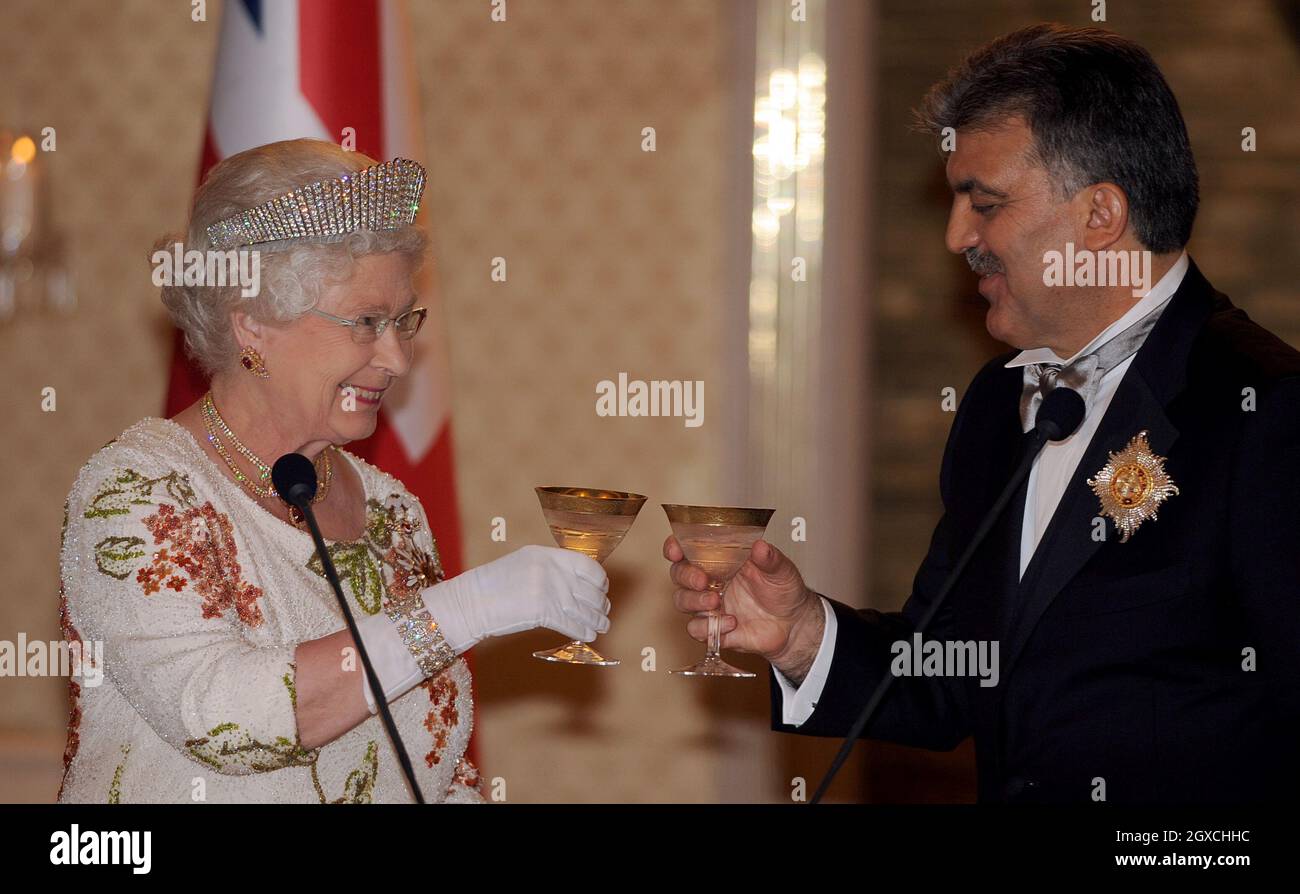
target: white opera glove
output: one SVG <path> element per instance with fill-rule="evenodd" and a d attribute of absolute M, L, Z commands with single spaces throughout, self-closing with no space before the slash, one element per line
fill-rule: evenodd
<path fill-rule="evenodd" d="M 545 627 L 577 640 L 588 641 L 609 630 L 608 580 L 602 565 L 576 551 L 531 545 L 420 591 L 420 603 L 403 612 L 384 612 L 364 618 L 356 624 L 384 691 L 385 701 L 391 701 L 450 663 L 454 658 L 487 637 Z M 378 709 L 363 674 L 362 687 L 372 715 Z"/>

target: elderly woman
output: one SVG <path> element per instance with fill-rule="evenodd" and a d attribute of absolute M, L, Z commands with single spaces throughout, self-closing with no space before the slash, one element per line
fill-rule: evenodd
<path fill-rule="evenodd" d="M 81 471 L 66 502 L 61 560 L 61 610 L 66 640 L 103 644 L 104 685 L 92 687 L 74 681 L 61 802 L 410 802 L 413 798 L 304 520 L 275 491 L 268 469 L 284 453 L 298 452 L 314 462 L 320 481 L 313 508 L 354 616 L 427 801 L 482 801 L 477 769 L 463 756 L 473 723 L 470 674 L 461 654 L 485 637 L 543 626 L 584 641 L 608 629 L 605 574 L 599 564 L 576 552 L 534 545 L 445 581 L 423 506 L 399 481 L 340 447 L 372 434 L 385 393 L 411 367 L 414 338 L 425 318 L 412 281 L 427 242 L 413 223 L 425 180 L 421 166 L 399 158 L 383 165 L 325 142 L 295 139 L 234 154 L 213 168 L 195 196 L 185 249 L 260 251 L 261 294 L 242 298 L 240 286 L 172 284 L 162 297 L 192 356 L 212 378 L 209 393 L 172 419 L 142 418 L 91 457 Z"/>

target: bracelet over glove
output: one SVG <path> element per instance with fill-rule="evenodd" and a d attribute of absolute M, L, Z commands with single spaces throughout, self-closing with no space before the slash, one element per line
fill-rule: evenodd
<path fill-rule="evenodd" d="M 419 596 L 359 621 L 357 627 L 383 689 L 385 701 L 390 701 L 452 664 L 456 657 L 485 638 L 545 627 L 577 640 L 589 641 L 609 629 L 608 580 L 600 564 L 580 553 L 553 547 L 526 546 L 501 558 L 420 591 Z M 362 686 L 371 714 L 378 712 L 377 704 L 363 676 Z"/>

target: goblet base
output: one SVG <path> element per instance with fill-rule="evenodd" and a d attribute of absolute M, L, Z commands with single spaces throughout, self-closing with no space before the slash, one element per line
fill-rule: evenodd
<path fill-rule="evenodd" d="M 748 678 L 756 677 L 756 674 L 736 667 L 715 656 L 707 656 L 698 663 L 682 668 L 670 670 L 671 674 L 681 674 L 687 676 L 710 676 Z"/>
<path fill-rule="evenodd" d="M 606 667 L 620 665 L 620 660 L 607 658 L 585 643 L 578 641 L 574 641 L 556 648 L 532 653 L 535 658 L 557 663 L 566 663 L 580 665 L 604 666 Z"/>

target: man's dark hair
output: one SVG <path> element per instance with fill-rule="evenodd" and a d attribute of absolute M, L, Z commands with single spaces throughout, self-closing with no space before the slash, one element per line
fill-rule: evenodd
<path fill-rule="evenodd" d="M 1135 42 L 1100 29 L 1041 24 L 1008 34 L 975 51 L 928 92 L 916 116 L 922 129 L 938 134 L 945 126 L 960 130 L 993 130 L 1012 117 L 1023 117 L 1032 134 L 1034 159 L 1047 169 L 1062 199 L 1093 183 L 1112 182 L 1121 187 L 1129 198 L 1131 220 L 1139 242 L 1157 254 L 1181 249 L 1189 240 L 1198 205 L 1198 175 L 1186 128 L 1175 97 L 1150 54 Z"/>

